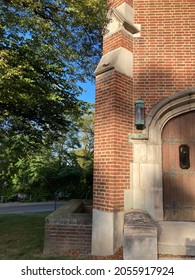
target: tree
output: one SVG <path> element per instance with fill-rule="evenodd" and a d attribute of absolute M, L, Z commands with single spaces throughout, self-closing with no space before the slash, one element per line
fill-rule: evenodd
<path fill-rule="evenodd" d="M 4 135 L 10 131 L 15 134 L 20 134 L 29 136 L 34 141 L 48 141 L 52 142 L 67 132 L 71 123 L 71 116 L 80 117 L 86 108 L 85 103 L 78 102 L 77 98 L 83 89 L 77 86 L 78 81 L 84 82 L 86 78 L 93 78 L 93 71 L 101 53 L 101 34 L 105 21 L 105 9 L 106 1 L 100 0 L 87 0 L 83 1 L 63 0 L 1 0 L 0 21 L 0 33 L 1 37 L 0 48 L 0 137 L 4 137 Z"/>
<path fill-rule="evenodd" d="M 77 157 L 77 161 L 80 166 L 87 169 L 93 165 L 93 161 L 94 143 L 94 109 L 92 105 L 80 119 L 79 118 L 78 125 L 80 129 L 80 130 L 78 134 L 80 146 L 74 151 Z"/>
<path fill-rule="evenodd" d="M 79 1 L 67 0 L 0 0 L 1 7 L 0 12 L 0 133 L 0 188 L 3 193 L 10 185 L 11 189 L 25 191 L 34 186 L 57 186 L 56 180 L 54 185 L 52 180 L 57 179 L 60 185 L 64 175 L 69 176 L 77 168 L 77 179 L 87 165 L 85 160 L 86 156 L 87 146 L 75 137 L 83 133 L 77 134 L 79 121 L 87 111 L 89 106 L 84 102 L 78 101 L 77 97 L 81 94 L 82 90 L 77 84 L 88 79 L 93 79 L 93 72 L 101 54 L 102 29 L 105 23 L 105 10 L 106 0 L 83 0 Z M 54 145 L 63 148 L 65 138 L 71 146 L 66 146 L 57 158 L 53 149 Z M 93 155 L 89 153 L 88 158 L 90 163 Z"/>
<path fill-rule="evenodd" d="M 68 132 L 55 142 L 49 147 L 32 141 L 28 135 L 14 135 L 9 134 L 6 138 L 2 140 L 0 147 L 0 195 L 6 196 L 10 194 L 15 194 L 20 193 L 31 194 L 35 199 L 44 198 L 52 198 L 56 192 L 63 194 L 67 197 L 86 197 L 92 194 L 93 170 L 93 119 L 94 113 L 93 106 L 89 106 L 88 111 L 78 120 L 74 118 L 71 121 L 71 127 Z"/>

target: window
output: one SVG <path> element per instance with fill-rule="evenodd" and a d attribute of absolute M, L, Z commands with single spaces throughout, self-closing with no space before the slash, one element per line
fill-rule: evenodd
<path fill-rule="evenodd" d="M 189 149 L 190 150 L 188 145 L 185 145 L 183 144 L 179 146 L 179 154 L 180 168 L 183 169 L 189 169 L 190 167 L 190 153 Z"/>

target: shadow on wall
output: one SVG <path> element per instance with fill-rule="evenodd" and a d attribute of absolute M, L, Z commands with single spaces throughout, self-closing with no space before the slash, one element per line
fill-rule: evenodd
<path fill-rule="evenodd" d="M 186 250 L 186 255 L 189 256 L 195 256 L 195 239 L 186 238 L 185 242 Z"/>
<path fill-rule="evenodd" d="M 170 61 L 166 62 L 162 57 L 158 62 L 158 56 L 154 62 L 154 60 L 146 61 L 144 66 L 147 70 L 144 72 L 138 70 L 142 67 L 135 67 L 134 80 L 134 102 L 140 94 L 145 103 L 146 109 L 146 114 L 148 114 L 155 104 L 156 104 L 163 99 L 177 92 L 192 88 L 194 87 L 194 82 L 191 77 L 192 77 L 191 73 L 187 74 L 184 79 L 185 68 L 180 69 L 176 70 L 176 66 L 172 67 L 168 65 Z"/>

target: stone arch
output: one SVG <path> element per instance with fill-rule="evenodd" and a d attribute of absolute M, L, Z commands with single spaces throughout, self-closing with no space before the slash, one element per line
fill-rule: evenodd
<path fill-rule="evenodd" d="M 163 221 L 163 195 L 162 172 L 162 141 L 161 136 L 163 128 L 168 121 L 174 117 L 192 110 L 195 110 L 195 88 L 176 93 L 167 97 L 156 104 L 150 112 L 146 120 L 146 128 L 142 134 L 138 134 L 130 135 L 130 141 L 133 145 L 133 160 L 131 164 L 131 180 L 130 189 L 125 192 L 125 209 L 132 208 L 137 208 L 146 210 L 152 215 L 155 220 L 159 221 Z"/>
<path fill-rule="evenodd" d="M 167 97 L 156 104 L 150 112 L 147 118 L 146 123 L 146 128 L 145 133 L 152 142 L 159 143 L 161 142 L 161 133 L 164 126 L 170 119 L 184 113 L 188 112 L 192 110 L 195 110 L 195 88 L 179 92 Z"/>

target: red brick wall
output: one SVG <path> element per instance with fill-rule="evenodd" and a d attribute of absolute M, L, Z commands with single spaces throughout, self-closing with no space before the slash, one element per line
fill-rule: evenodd
<path fill-rule="evenodd" d="M 61 255 L 65 253 L 69 250 L 78 250 L 91 251 L 91 241 L 92 229 L 92 225 L 78 224 L 46 224 L 45 227 L 44 253 L 44 254 L 49 255 Z"/>
<path fill-rule="evenodd" d="M 94 188 L 93 205 L 95 209 L 106 211 L 121 211 L 124 207 L 124 190 L 129 188 L 130 180 L 129 176 L 130 172 L 130 160 L 132 152 L 131 146 L 128 142 L 128 134 L 132 126 L 134 113 L 133 102 L 133 87 L 132 78 L 129 77 L 114 70 L 112 70 L 98 76 L 97 75 L 96 86 L 95 124 L 94 180 Z M 121 31 L 120 31 L 110 36 L 105 37 L 103 44 L 103 50 L 105 54 L 120 47 L 124 47 L 128 50 L 132 51 L 132 45 L 133 41 L 131 36 Z M 132 5 L 132 1 L 116 0 L 107 2 L 115 8 L 125 2 Z"/>
<path fill-rule="evenodd" d="M 133 38 L 120 31 L 104 39 L 104 44 L 103 49 L 105 53 L 121 46 L 133 52 L 133 79 L 113 71 L 106 72 L 97 77 L 96 106 L 95 131 L 94 182 L 94 208 L 106 211 L 113 211 L 116 209 L 123 209 L 123 197 L 124 189 L 129 188 L 130 182 L 130 162 L 132 158 L 131 146 L 128 142 L 128 133 L 136 131 L 134 127 L 134 103 L 139 95 L 145 101 L 146 109 L 146 115 L 158 101 L 176 92 L 188 89 L 195 86 L 195 0 L 138 0 L 130 1 L 120 0 L 108 1 L 109 5 L 112 1 L 112 6 L 116 7 L 125 2 L 133 7 L 135 13 L 134 24 L 141 24 L 141 37 Z"/>
<path fill-rule="evenodd" d="M 131 155 L 131 146 L 128 142 L 128 133 L 132 123 L 132 79 L 114 71 L 110 71 L 97 77 L 96 88 L 95 134 L 94 174 L 94 196 L 93 198 L 94 208 L 106 211 L 120 210 L 123 209 L 124 201 L 124 189 L 129 188 L 129 159 Z"/>
<path fill-rule="evenodd" d="M 122 32 L 119 32 L 105 38 L 103 41 L 103 53 L 105 54 L 117 48 L 122 47 L 126 48 L 128 50 L 132 51 L 133 49 L 133 38 Z"/>
<path fill-rule="evenodd" d="M 133 50 L 134 48 L 134 102 L 139 94 L 145 102 L 147 110 L 146 112 L 150 111 L 154 104 L 165 97 L 179 91 L 185 90 L 194 86 L 195 86 L 195 5 L 195 0 L 152 0 L 134 0 L 135 18 L 135 23 L 141 24 L 141 37 L 134 39 Z"/>

